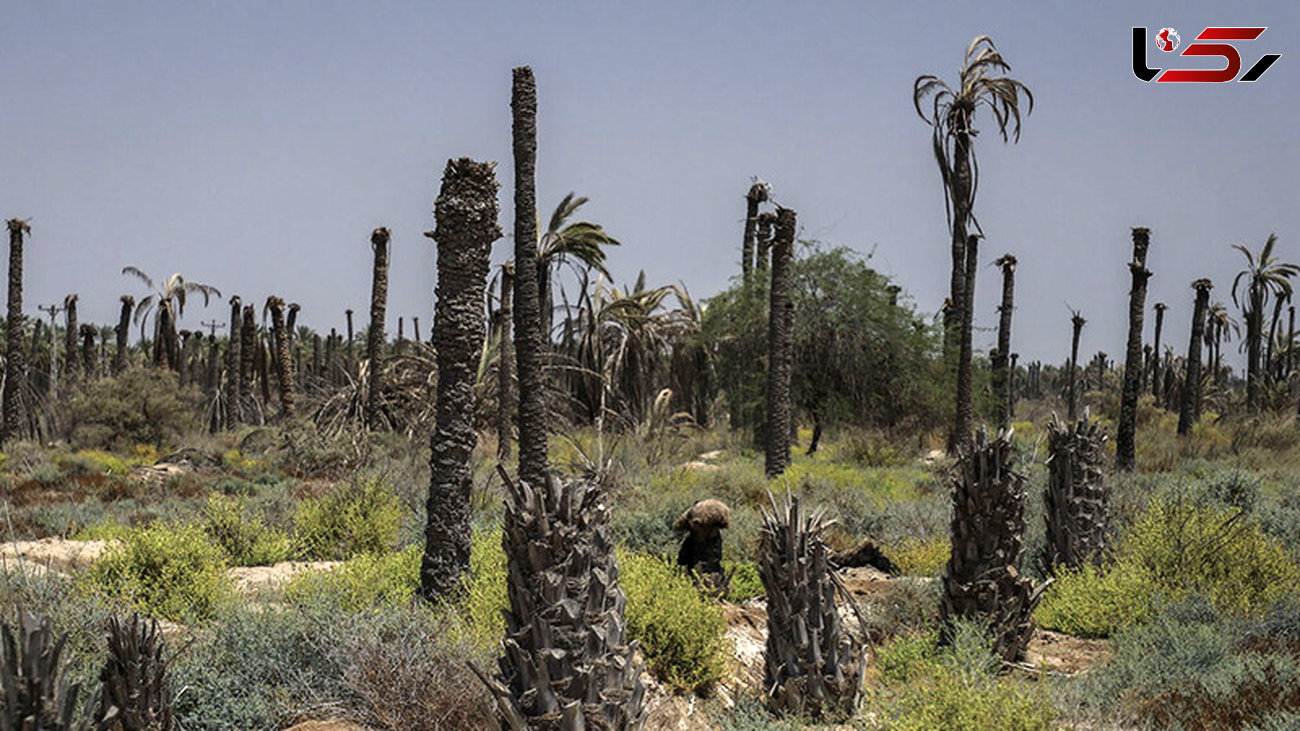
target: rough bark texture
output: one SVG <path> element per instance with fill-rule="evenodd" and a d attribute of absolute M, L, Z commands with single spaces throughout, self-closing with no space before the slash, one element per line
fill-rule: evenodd
<path fill-rule="evenodd" d="M 256 366 L 257 355 L 259 350 L 255 318 L 255 308 L 249 305 L 243 307 L 240 331 L 241 344 L 240 349 L 241 391 L 245 393 L 249 393 L 256 377 Z"/>
<path fill-rule="evenodd" d="M 1011 390 L 1011 368 L 1010 349 L 1012 316 L 1014 307 L 1014 280 L 1017 258 L 1008 253 L 1004 255 L 995 262 L 1002 271 L 1002 296 L 999 308 L 999 321 L 996 350 L 992 353 L 992 378 L 993 390 L 996 402 L 996 423 L 1001 428 L 1008 427 L 1012 418 L 1011 407 L 1012 403 Z"/>
<path fill-rule="evenodd" d="M 944 578 L 941 617 L 945 637 L 949 637 L 955 619 L 974 620 L 989 628 L 997 655 L 1008 662 L 1022 659 L 1033 630 L 1032 614 L 1046 585 L 1035 587 L 1030 580 L 1020 578 L 1017 568 L 1023 547 L 1024 519 L 1024 478 L 1012 470 L 1013 452 L 1009 432 L 1001 432 L 991 441 L 982 430 L 977 436 L 970 450 L 961 449 L 952 481 L 954 508 L 951 526 L 952 549 Z"/>
<path fill-rule="evenodd" d="M 548 470 L 547 457 L 546 409 L 543 399 L 543 377 L 542 372 L 543 336 L 539 295 L 535 183 L 537 94 L 532 70 L 527 67 L 513 69 L 513 82 L 511 106 L 515 182 L 514 189 L 514 226 L 516 275 L 514 310 L 515 344 L 519 390 L 518 432 L 519 436 L 519 478 L 533 486 L 543 485 Z"/>
<path fill-rule="evenodd" d="M 1117 468 L 1124 471 L 1132 471 L 1135 466 L 1135 440 L 1137 407 L 1139 394 L 1142 389 L 1143 370 L 1142 334 L 1147 286 L 1151 273 L 1146 267 L 1146 257 L 1149 244 L 1149 229 L 1135 226 L 1132 230 L 1133 258 L 1129 265 L 1132 278 L 1129 308 L 1129 324 L 1117 438 Z"/>
<path fill-rule="evenodd" d="M 769 268 L 769 255 L 772 243 L 772 230 L 776 220 L 776 214 L 769 212 L 764 212 L 758 215 L 758 229 L 755 242 L 756 248 L 754 270 L 758 272 L 766 272 Z"/>
<path fill-rule="evenodd" d="M 1072 341 L 1069 365 L 1069 372 L 1067 378 L 1067 420 L 1073 422 L 1077 415 L 1077 402 L 1078 390 L 1076 384 L 1076 376 L 1078 369 L 1078 350 L 1082 328 L 1086 324 L 1086 320 L 1076 311 L 1071 317 L 1072 331 Z"/>
<path fill-rule="evenodd" d="M 776 228 L 772 250 L 768 348 L 769 362 L 767 381 L 767 420 L 765 430 L 765 472 L 768 478 L 780 476 L 790 466 L 791 404 L 791 386 L 793 359 L 793 306 L 789 296 L 790 273 L 797 216 L 793 210 L 780 208 L 777 213 Z"/>
<path fill-rule="evenodd" d="M 1156 315 L 1153 348 L 1153 356 L 1152 393 L 1159 403 L 1162 399 L 1163 392 L 1162 387 L 1162 373 L 1161 360 L 1162 356 L 1160 347 L 1164 316 L 1167 306 L 1164 302 L 1157 302 L 1154 307 Z"/>
<path fill-rule="evenodd" d="M 970 120 L 971 110 L 954 110 L 955 119 L 950 126 L 957 131 L 954 135 L 953 169 L 950 178 L 945 181 L 949 186 L 949 195 L 952 207 L 951 242 L 950 307 L 944 311 L 944 357 L 950 371 L 955 377 L 958 369 L 962 324 L 964 320 L 963 306 L 966 300 L 967 224 L 972 206 L 970 156 Z"/>
<path fill-rule="evenodd" d="M 79 332 L 81 339 L 80 360 L 82 371 L 87 378 L 92 378 L 97 366 L 96 357 L 95 340 L 98 330 L 92 324 L 86 323 L 79 326 Z"/>
<path fill-rule="evenodd" d="M 242 356 L 241 299 L 235 295 L 230 299 L 231 312 L 229 345 L 227 355 L 227 366 L 226 395 L 227 405 L 226 426 L 231 427 L 243 421 L 242 407 L 243 382 L 242 373 Z"/>
<path fill-rule="evenodd" d="M 748 282 L 752 273 L 756 239 L 756 232 L 758 221 L 758 211 L 759 205 L 768 199 L 768 190 L 766 185 L 760 182 L 755 182 L 745 196 L 747 208 L 742 249 L 742 278 L 744 282 Z"/>
<path fill-rule="evenodd" d="M 964 250 L 966 261 L 965 271 L 962 281 L 963 300 L 960 306 L 956 392 L 956 399 L 953 428 L 949 438 L 949 452 L 952 453 L 969 446 L 973 417 L 972 396 L 973 369 L 972 360 L 973 356 L 972 335 L 973 321 L 974 287 L 978 255 L 978 236 L 970 235 L 967 240 Z"/>
<path fill-rule="evenodd" d="M 290 349 L 289 336 L 285 320 L 284 300 L 276 296 L 272 296 L 267 299 L 266 307 L 270 312 L 272 323 L 272 334 L 276 351 L 276 369 L 279 385 L 282 418 L 291 419 L 295 412 L 295 381 L 294 366 Z"/>
<path fill-rule="evenodd" d="M 367 428 L 377 429 L 380 424 L 383 383 L 382 376 L 384 355 L 386 304 L 387 299 L 390 231 L 382 227 L 374 230 L 371 236 L 371 244 L 374 256 L 373 267 L 372 296 L 370 310 L 371 319 L 367 337 L 367 371 L 368 389 L 365 417 Z"/>
<path fill-rule="evenodd" d="M 516 406 L 513 386 L 514 376 L 514 354 L 512 336 L 514 266 L 511 261 L 501 265 L 500 284 L 500 307 L 497 312 L 498 324 L 499 347 L 497 369 L 497 404 L 496 427 L 498 439 L 498 460 L 509 459 L 514 433 L 515 412 Z"/>
<path fill-rule="evenodd" d="M 134 297 L 130 295 L 123 295 L 120 299 L 122 305 L 120 310 L 118 323 L 115 328 L 116 344 L 113 367 L 113 374 L 119 374 L 126 369 L 128 361 L 129 333 L 130 319 L 135 303 Z"/>
<path fill-rule="evenodd" d="M 20 435 L 22 428 L 23 411 L 20 402 L 20 386 L 26 370 L 25 356 L 23 346 L 23 318 L 22 314 L 23 292 L 23 251 L 24 235 L 31 231 L 25 221 L 11 218 L 7 223 L 10 242 L 6 336 L 5 380 L 3 390 L 3 420 L 0 443 L 6 443 Z"/>
<path fill-rule="evenodd" d="M 768 707 L 774 712 L 835 723 L 853 716 L 861 699 L 866 656 L 860 641 L 844 627 L 836 606 L 836 594 L 846 595 L 829 562 L 829 552 L 822 533 L 829 523 L 819 514 L 801 516 L 799 499 L 793 496 L 787 504 L 765 512 L 760 537 L 758 569 L 768 600 L 768 633 L 765 650 L 764 681 Z"/>
<path fill-rule="evenodd" d="M 460 593 L 461 578 L 469 569 L 471 533 L 471 454 L 478 440 L 474 425 L 476 371 L 485 340 L 484 299 L 492 243 L 503 235 L 498 225 L 497 189 L 493 164 L 464 159 L 448 161 L 435 207 L 436 227 L 431 236 L 437 243 L 437 279 L 434 328 L 438 375 L 435 431 L 431 439 L 431 477 L 427 505 L 426 544 L 421 567 L 421 591 L 426 598 L 451 597 Z"/>
<path fill-rule="evenodd" d="M 355 378 L 354 339 L 354 326 L 353 319 L 354 311 L 350 309 L 345 310 L 347 338 L 345 352 L 345 367 L 349 377 Z"/>
<path fill-rule="evenodd" d="M 1181 437 L 1189 435 L 1194 424 L 1199 420 L 1201 407 L 1201 345 L 1204 338 L 1204 331 L 1210 291 L 1213 286 L 1209 279 L 1198 279 L 1191 284 L 1196 293 L 1191 329 L 1191 336 L 1185 368 L 1185 376 L 1179 414 L 1178 433 Z"/>
<path fill-rule="evenodd" d="M 1044 517 L 1046 524 L 1047 544 L 1044 549 L 1043 563 L 1050 572 L 1062 567 L 1075 568 L 1099 558 L 1106 545 L 1109 504 L 1109 491 L 1103 480 L 1102 466 L 1104 461 L 1106 436 L 1097 421 L 1092 421 L 1085 415 L 1083 419 L 1065 425 L 1057 419 L 1048 424 L 1048 481 L 1044 496 Z"/>
<path fill-rule="evenodd" d="M 628 641 L 624 610 L 627 600 L 621 588 L 610 525 L 609 503 L 598 485 L 582 481 L 563 482 L 545 473 L 538 489 L 523 481 L 517 483 L 503 474 L 507 495 L 503 525 L 503 544 L 508 563 L 506 629 L 498 680 L 476 670 L 492 694 L 502 728 L 554 731 L 581 729 L 617 730 L 642 728 L 645 721 L 645 688 L 641 680 L 641 665 L 635 660 L 636 643 Z"/>
<path fill-rule="evenodd" d="M 80 359 L 78 355 L 78 337 L 80 333 L 77 309 L 78 294 L 70 294 L 65 297 L 64 304 L 65 314 L 64 353 L 65 372 L 70 383 L 81 369 Z"/>

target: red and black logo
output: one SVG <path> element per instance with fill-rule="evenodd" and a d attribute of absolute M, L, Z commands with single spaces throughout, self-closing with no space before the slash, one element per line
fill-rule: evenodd
<path fill-rule="evenodd" d="M 1210 43 L 1201 41 L 1251 41 L 1257 39 L 1268 27 L 1207 27 L 1178 56 L 1205 56 L 1222 58 L 1228 63 L 1224 69 L 1171 69 L 1151 68 L 1147 67 L 1147 29 L 1143 27 L 1132 27 L 1132 59 L 1134 76 L 1143 81 L 1212 83 L 1232 81 L 1255 82 L 1279 59 L 1281 54 L 1265 54 L 1237 79 L 1242 66 L 1241 55 L 1232 43 Z M 1155 43 L 1160 52 L 1174 52 L 1182 42 L 1176 30 L 1168 27 L 1160 30 L 1155 37 Z"/>

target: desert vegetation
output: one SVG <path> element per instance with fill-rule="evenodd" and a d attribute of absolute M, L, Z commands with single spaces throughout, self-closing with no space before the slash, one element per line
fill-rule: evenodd
<path fill-rule="evenodd" d="M 1300 717 L 1300 409 L 1292 287 L 1300 267 L 1283 261 L 1279 237 L 1237 247 L 1245 262 L 1220 303 L 1210 278 L 1197 278 L 1185 302 L 1147 304 L 1147 280 L 1160 275 L 1160 233 L 1141 226 L 1113 232 L 1132 246 L 1128 302 L 1086 302 L 1086 308 L 1128 308 L 1127 340 L 1081 364 L 1086 309 L 1060 318 L 1072 341 L 1058 363 L 1019 362 L 1013 325 L 1018 281 L 1034 276 L 1032 249 L 989 257 L 975 212 L 977 131 L 1012 142 L 1029 126 L 1034 97 L 986 35 L 967 47 L 956 83 L 920 75 L 910 100 L 930 130 L 950 236 L 950 297 L 939 313 L 920 310 L 904 287 L 853 250 L 802 236 L 797 211 L 780 204 L 780 180 L 736 186 L 740 263 L 727 289 L 699 301 L 681 284 L 654 284 L 607 267 L 606 247 L 636 245 L 579 216 L 587 198 L 570 192 L 544 219 L 536 187 L 539 128 L 564 117 L 528 66 L 511 75 L 512 240 L 504 247 L 496 163 L 449 158 L 428 212 L 436 255 L 436 308 L 387 333 L 391 247 L 410 244 L 384 226 L 371 230 L 370 309 L 310 314 L 293 302 L 292 282 L 273 293 L 152 276 L 126 265 L 117 323 L 78 322 L 76 293 L 38 311 L 23 299 L 24 251 L 35 223 L 11 218 L 0 464 L 6 541 L 0 554 L 0 729 L 280 729 L 320 720 L 373 729 L 869 728 L 874 729 L 1293 728 Z M 977 353 L 971 335 L 976 307 L 998 313 L 995 349 Z M 976 300 L 975 274 L 991 263 L 1002 276 L 998 302 Z M 1192 314 L 1186 335 L 1162 330 L 1169 308 Z M 1223 362 L 1225 342 L 1247 352 L 1244 374 Z"/>

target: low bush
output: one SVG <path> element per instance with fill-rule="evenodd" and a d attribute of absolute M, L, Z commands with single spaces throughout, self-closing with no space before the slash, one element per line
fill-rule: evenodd
<path fill-rule="evenodd" d="M 340 560 L 367 553 L 383 553 L 394 549 L 404 517 L 404 507 L 380 479 L 343 483 L 321 497 L 304 500 L 294 514 L 295 542 L 301 555 L 309 559 Z"/>
<path fill-rule="evenodd" d="M 725 599 L 733 603 L 739 603 L 758 598 L 765 597 L 766 591 L 762 583 L 756 564 L 751 561 L 738 561 L 731 559 L 723 559 L 723 571 L 729 578 Z"/>
<path fill-rule="evenodd" d="M 508 608 L 507 579 L 507 566 L 502 544 L 502 532 L 500 528 L 490 530 L 476 531 L 473 536 L 471 546 L 471 571 L 465 582 L 465 593 L 460 606 L 460 614 L 466 625 L 464 629 L 472 645 L 479 648 L 497 648 L 504 635 L 505 627 L 502 612 Z"/>
<path fill-rule="evenodd" d="M 197 388 L 182 388 L 175 373 L 169 369 L 155 368 L 131 368 L 119 375 L 85 382 L 67 403 L 65 423 L 69 425 L 65 436 L 70 444 L 80 449 L 104 449 L 124 452 L 142 444 L 163 448 L 174 445 L 187 435 L 199 429 L 197 414 L 201 396 Z"/>
<path fill-rule="evenodd" d="M 354 612 L 369 609 L 390 609 L 410 604 L 420 585 L 419 577 L 421 546 L 413 545 L 399 552 L 384 554 L 364 554 L 348 560 L 328 571 L 304 571 L 296 575 L 285 588 L 286 599 L 297 604 L 336 603 L 346 611 Z"/>
<path fill-rule="evenodd" d="M 935 536 L 927 539 L 906 538 L 887 550 L 886 554 L 902 574 L 911 576 L 934 577 L 942 575 L 951 553 L 951 544 L 948 538 Z"/>
<path fill-rule="evenodd" d="M 264 525 L 260 517 L 253 513 L 246 499 L 214 495 L 207 500 L 200 524 L 204 531 L 224 551 L 229 564 L 237 566 L 258 566 L 274 564 L 285 560 L 291 555 L 290 539 L 280 530 Z"/>
<path fill-rule="evenodd" d="M 142 613 L 157 618 L 181 621 L 199 621 L 211 619 L 233 594 L 227 574 L 223 551 L 197 526 L 156 522 L 127 534 L 121 543 L 109 547 L 105 554 L 91 566 L 81 579 L 89 590 L 114 600 L 125 602 Z"/>

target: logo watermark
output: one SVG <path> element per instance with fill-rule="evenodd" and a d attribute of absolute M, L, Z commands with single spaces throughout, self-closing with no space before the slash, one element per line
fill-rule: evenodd
<path fill-rule="evenodd" d="M 1132 27 L 1132 67 L 1134 75 L 1141 81 L 1211 83 L 1234 81 L 1255 82 L 1280 58 L 1281 54 L 1265 54 L 1238 78 L 1242 65 L 1240 53 L 1232 43 L 1212 43 L 1204 41 L 1253 41 L 1263 34 L 1267 27 L 1206 27 L 1178 56 L 1204 56 L 1221 58 L 1226 61 L 1226 67 L 1221 69 L 1173 69 L 1151 68 L 1147 66 L 1147 27 Z M 1164 27 L 1155 34 L 1155 44 L 1160 51 L 1167 53 L 1177 50 L 1181 42 L 1178 32 L 1172 27 Z"/>

